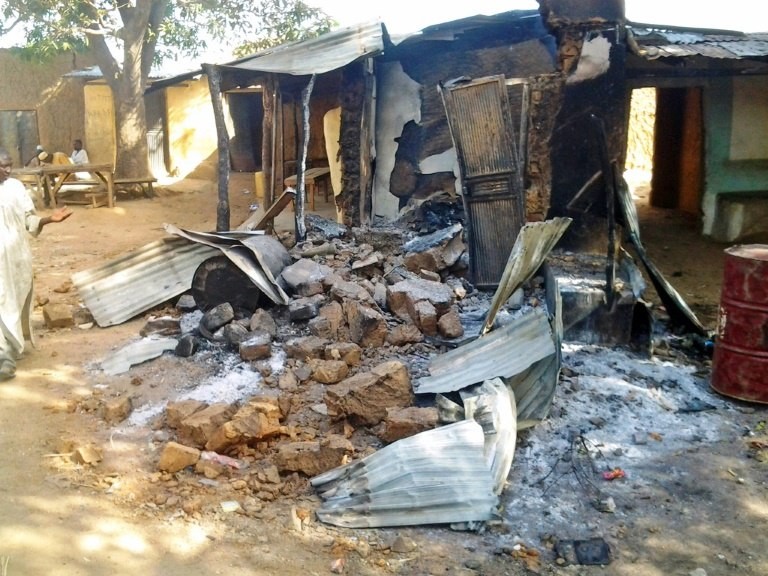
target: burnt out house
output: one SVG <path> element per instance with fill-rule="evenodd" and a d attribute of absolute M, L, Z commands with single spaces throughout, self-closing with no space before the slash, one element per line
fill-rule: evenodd
<path fill-rule="evenodd" d="M 574 219 L 559 247 L 600 261 L 588 267 L 601 270 L 596 288 L 577 288 L 575 298 L 589 304 L 565 308 L 579 310 L 574 326 L 623 290 L 614 300 L 627 303 L 618 332 L 608 340 L 627 341 L 636 320 L 637 271 L 619 256 L 620 239 L 632 230 L 631 197 L 620 203 L 616 194 L 627 193 L 623 178 L 632 90 L 653 85 L 658 91 L 652 200 L 658 205 L 700 212 L 705 234 L 735 237 L 758 226 L 767 178 L 759 157 L 766 138 L 736 130 L 747 123 L 738 103 L 749 102 L 748 113 L 765 113 L 759 99 L 749 99 L 764 79 L 765 47 L 756 37 L 663 34 L 657 27 L 627 23 L 621 0 L 595 0 L 576 3 L 563 0 L 541 0 L 539 10 L 513 11 L 443 23 L 404 37 L 391 36 L 380 21 L 341 29 L 311 40 L 288 44 L 208 69 L 217 72 L 232 131 L 218 155 L 227 154 L 234 169 L 254 170 L 262 181 L 265 204 L 270 205 L 286 187 L 304 183 L 310 210 L 317 193 L 333 199 L 339 222 L 352 225 L 390 222 L 415 213 L 423 232 L 461 220 L 466 230 L 471 280 L 479 288 L 494 289 L 522 224 L 562 216 Z M 583 334 L 593 334 L 595 323 L 616 329 L 615 317 L 590 318 Z M 154 89 L 171 86 L 189 75 L 155 83 Z M 726 39 L 734 50 L 725 54 Z"/>

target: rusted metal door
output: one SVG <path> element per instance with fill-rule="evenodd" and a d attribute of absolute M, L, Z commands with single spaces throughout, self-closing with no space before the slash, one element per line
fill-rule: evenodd
<path fill-rule="evenodd" d="M 458 158 L 465 210 L 466 210 L 471 280 L 479 288 L 495 288 L 498 284 L 518 233 L 525 221 L 525 206 L 521 174 L 521 165 L 514 125 L 512 121 L 506 83 L 504 76 L 491 76 L 473 80 L 460 79 L 440 86 L 451 134 Z"/>

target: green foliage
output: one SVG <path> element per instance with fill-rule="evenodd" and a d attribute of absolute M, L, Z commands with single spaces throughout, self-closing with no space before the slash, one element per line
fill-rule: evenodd
<path fill-rule="evenodd" d="M 141 18 L 139 12 L 150 7 L 163 8 L 163 16 L 156 25 L 147 24 L 144 43 L 155 63 L 181 56 L 198 56 L 212 45 L 239 47 L 232 53 L 240 55 L 278 44 L 315 36 L 331 29 L 335 23 L 322 10 L 309 6 L 301 0 L 5 0 L 0 17 L 0 34 L 13 28 L 23 30 L 26 42 L 20 53 L 27 58 L 45 59 L 59 53 L 82 50 L 105 38 L 115 54 L 119 52 L 125 39 L 125 29 L 132 19 Z"/>
<path fill-rule="evenodd" d="M 248 40 L 236 48 L 234 52 L 236 56 L 240 57 L 281 44 L 315 37 L 331 30 L 338 24 L 321 10 L 310 6 L 300 0 L 272 0 L 260 4 L 254 15 L 261 24 L 259 29 L 255 31 L 253 38 Z"/>

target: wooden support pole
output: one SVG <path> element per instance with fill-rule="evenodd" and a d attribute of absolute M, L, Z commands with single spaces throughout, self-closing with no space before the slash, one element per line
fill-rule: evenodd
<path fill-rule="evenodd" d="M 230 173 L 229 156 L 229 138 L 224 117 L 221 87 L 221 75 L 218 66 L 203 63 L 202 68 L 207 75 L 217 133 L 218 155 L 218 198 L 216 231 L 228 231 L 230 227 L 229 180 Z"/>
<path fill-rule="evenodd" d="M 307 235 L 305 216 L 306 194 L 306 185 L 304 175 L 306 169 L 306 165 L 310 135 L 310 104 L 311 96 L 316 78 L 316 75 L 313 74 L 305 87 L 302 91 L 302 135 L 301 152 L 297 169 L 297 197 L 295 217 L 296 227 L 296 239 L 298 243 L 306 240 L 306 233 Z"/>

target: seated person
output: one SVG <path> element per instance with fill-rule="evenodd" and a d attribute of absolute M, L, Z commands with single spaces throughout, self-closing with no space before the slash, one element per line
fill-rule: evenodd
<path fill-rule="evenodd" d="M 77 165 L 84 164 L 88 164 L 89 162 L 88 154 L 82 145 L 82 141 L 79 139 L 75 139 L 73 142 L 73 151 L 70 157 L 71 162 Z"/>
<path fill-rule="evenodd" d="M 57 152 L 51 153 L 43 151 L 37 157 L 39 161 L 41 166 L 56 165 L 70 165 L 73 163 L 68 155 L 62 152 Z"/>

